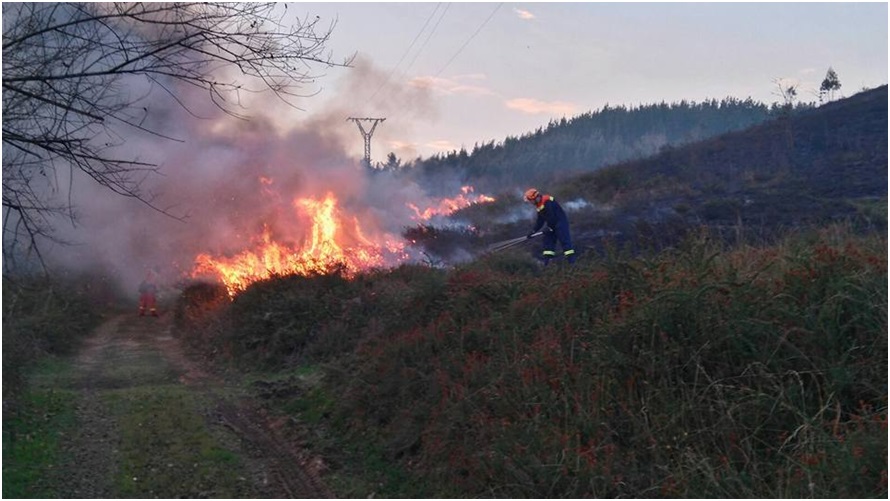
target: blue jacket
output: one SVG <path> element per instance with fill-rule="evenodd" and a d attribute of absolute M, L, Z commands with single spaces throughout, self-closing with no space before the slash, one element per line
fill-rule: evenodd
<path fill-rule="evenodd" d="M 556 231 L 558 227 L 562 226 L 568 230 L 568 219 L 562 207 L 556 202 L 554 198 L 549 195 L 543 195 L 539 204 L 536 204 L 536 209 L 538 214 L 536 223 L 532 232 L 538 232 L 543 226 L 546 223 L 550 229 Z"/>

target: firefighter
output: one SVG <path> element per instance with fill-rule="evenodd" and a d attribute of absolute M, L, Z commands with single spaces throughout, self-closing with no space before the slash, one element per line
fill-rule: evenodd
<path fill-rule="evenodd" d="M 536 207 L 537 219 L 534 227 L 526 238 L 530 238 L 543 227 L 546 222 L 548 227 L 544 232 L 544 249 L 542 253 L 543 261 L 545 265 L 549 263 L 550 259 L 556 257 L 555 246 L 558 240 L 562 248 L 564 256 L 570 264 L 574 264 L 576 256 L 571 240 L 568 219 L 563 209 L 552 196 L 541 194 L 537 189 L 531 188 L 525 192 L 525 199 Z"/>
<path fill-rule="evenodd" d="M 144 316 L 147 309 L 151 316 L 157 317 L 158 315 L 156 305 L 157 284 L 156 283 L 157 275 L 153 270 L 149 270 L 144 279 L 140 284 L 138 290 L 140 295 L 139 302 L 139 316 Z"/>

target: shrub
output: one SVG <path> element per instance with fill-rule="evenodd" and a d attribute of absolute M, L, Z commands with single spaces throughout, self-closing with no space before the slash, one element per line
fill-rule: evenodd
<path fill-rule="evenodd" d="M 689 234 L 678 246 L 638 255 L 606 245 L 602 258 L 586 258 L 573 267 L 538 268 L 526 257 L 504 252 L 446 271 L 411 265 L 356 276 L 285 277 L 253 285 L 225 309 L 232 323 L 218 338 L 232 346 L 232 355 L 246 363 L 275 367 L 297 363 L 321 364 L 326 374 L 314 391 L 329 395 L 322 413 L 314 413 L 310 399 L 294 407 L 313 415 L 323 415 L 352 450 L 369 450 L 403 481 L 425 486 L 426 496 L 505 497 L 886 497 L 887 277 L 886 238 L 854 236 L 841 227 L 799 235 L 773 245 L 727 248 L 721 239 L 702 233 Z"/>
<path fill-rule="evenodd" d="M 225 285 L 203 282 L 195 282 L 185 286 L 183 290 L 176 300 L 173 311 L 174 315 L 174 333 L 179 336 L 184 346 L 194 352 L 212 359 L 221 355 L 231 357 L 230 346 L 221 342 L 223 334 L 228 328 L 226 323 L 228 318 L 225 313 L 231 302 Z"/>
<path fill-rule="evenodd" d="M 335 414 L 357 438 L 378 440 L 393 461 L 400 461 L 443 485 L 455 484 L 467 496 L 524 497 L 654 496 L 721 497 L 886 496 L 886 489 L 886 255 L 883 240 L 823 234 L 816 241 L 726 251 L 710 238 L 691 237 L 682 246 L 647 258 L 614 256 L 567 271 L 536 276 L 501 272 L 485 261 L 449 273 L 445 303 L 431 322 L 376 334 L 328 380 L 330 394 L 340 395 Z"/>
<path fill-rule="evenodd" d="M 91 282 L 83 277 L 75 283 L 43 277 L 3 277 L 3 392 L 4 412 L 14 411 L 17 398 L 26 390 L 25 370 L 41 357 L 69 355 L 77 348 L 82 340 L 99 323 L 100 318 L 89 290 Z"/>

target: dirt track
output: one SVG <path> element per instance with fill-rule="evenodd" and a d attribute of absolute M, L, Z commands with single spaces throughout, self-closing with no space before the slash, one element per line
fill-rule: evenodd
<path fill-rule="evenodd" d="M 225 383 L 184 356 L 177 339 L 172 335 L 170 320 L 163 315 L 159 318 L 119 315 L 104 323 L 88 340 L 77 358 L 66 386 L 80 394 L 77 432 L 63 440 L 72 460 L 57 469 L 58 482 L 70 487 L 64 496 L 79 498 L 139 497 L 327 498 L 333 496 L 310 465 L 318 464 L 280 433 L 276 424 L 243 388 Z"/>

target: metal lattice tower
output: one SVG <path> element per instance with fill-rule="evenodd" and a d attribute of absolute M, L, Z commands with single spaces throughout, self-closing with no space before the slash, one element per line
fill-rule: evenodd
<path fill-rule="evenodd" d="M 366 166 L 370 168 L 371 166 L 370 143 L 372 134 L 380 122 L 385 121 L 385 118 L 360 118 L 350 117 L 346 120 L 352 121 L 356 123 L 364 140 L 364 158 Z M 370 130 L 366 131 L 362 124 L 362 121 L 372 122 Z"/>

